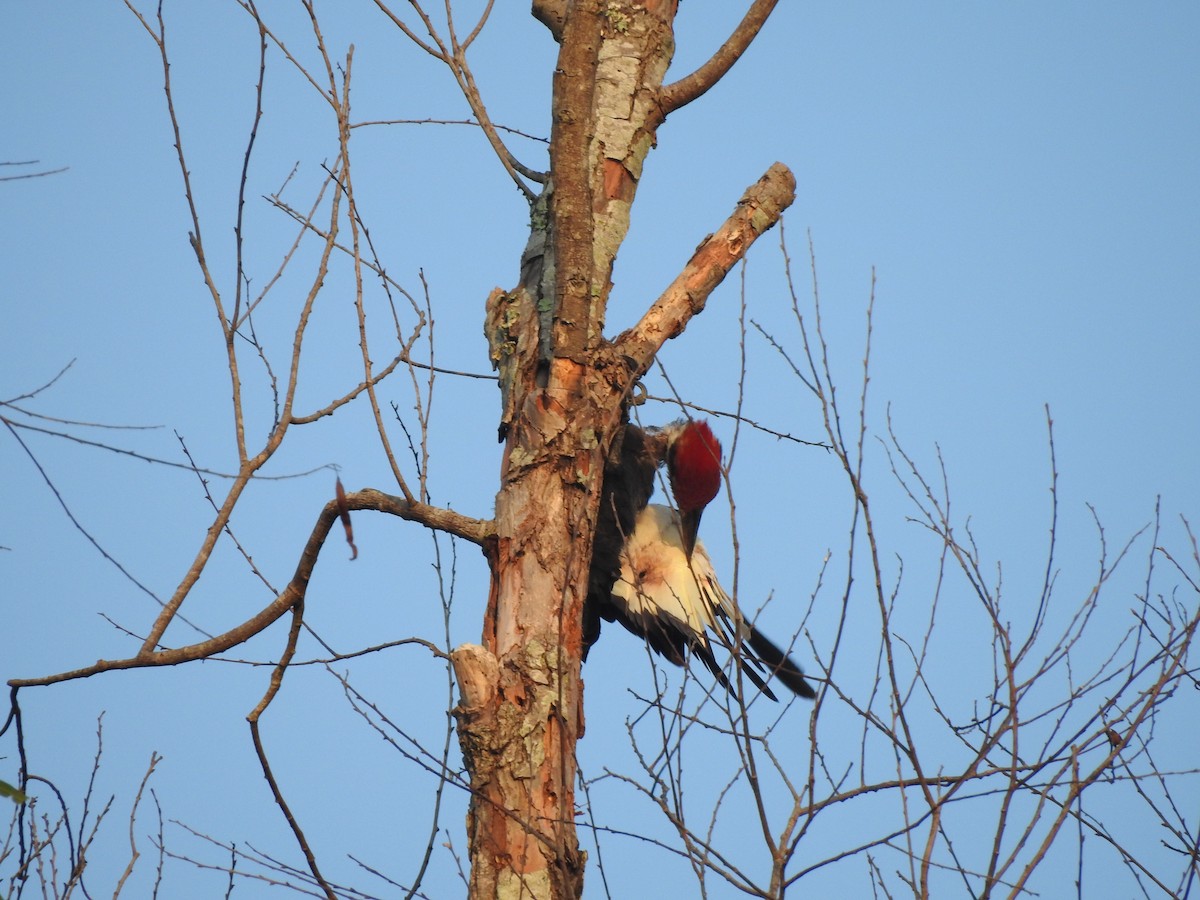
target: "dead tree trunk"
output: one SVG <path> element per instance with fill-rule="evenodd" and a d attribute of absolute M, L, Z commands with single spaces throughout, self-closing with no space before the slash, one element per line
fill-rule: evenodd
<path fill-rule="evenodd" d="M 635 327 L 609 342 L 602 335 L 614 259 L 628 229 L 629 213 L 646 155 L 667 112 L 698 95 L 725 72 L 740 50 L 703 76 L 709 65 L 667 89 L 662 83 L 672 52 L 676 3 L 534 0 L 534 12 L 561 44 L 554 82 L 550 177 L 533 208 L 520 285 L 510 291 L 494 290 L 488 301 L 485 327 L 502 394 L 501 437 L 505 445 L 493 540 L 487 545 L 492 580 L 481 646 L 463 645 L 453 655 L 463 699 L 455 712 L 472 791 L 468 822 L 472 897 L 575 898 L 582 893 L 584 862 L 574 825 L 575 745 L 584 732 L 581 675 L 581 621 L 605 456 L 624 414 L 629 392 L 666 338 L 677 335 L 756 237 L 772 225 L 794 196 L 794 179 L 778 164 L 746 192 L 730 220 L 701 244 L 680 275 Z M 747 45 L 773 3 L 755 3 L 735 38 Z"/>

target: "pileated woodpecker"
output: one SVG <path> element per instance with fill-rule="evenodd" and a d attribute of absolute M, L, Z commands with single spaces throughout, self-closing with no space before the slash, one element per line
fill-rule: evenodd
<path fill-rule="evenodd" d="M 645 639 L 652 649 L 676 665 L 684 666 L 687 650 L 700 659 L 727 691 L 733 688 L 713 654 L 709 631 L 732 653 L 739 655 L 745 675 L 771 699 L 778 699 L 766 683 L 773 676 L 800 697 L 813 698 L 815 693 L 793 660 L 747 622 L 717 580 L 711 561 L 696 535 L 702 512 L 720 489 L 720 444 L 705 421 L 680 421 L 660 429 L 641 429 L 629 423 L 617 438 L 606 467 L 584 618 L 584 659 L 600 633 L 600 619 L 618 622 Z M 665 461 L 676 508 L 649 503 L 658 466 Z"/>

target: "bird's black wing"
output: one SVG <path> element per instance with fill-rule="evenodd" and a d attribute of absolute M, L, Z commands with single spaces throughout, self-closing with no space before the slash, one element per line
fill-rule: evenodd
<path fill-rule="evenodd" d="M 612 602 L 612 587 L 620 576 L 622 548 L 628 535 L 632 534 L 639 515 L 648 503 L 654 489 L 655 474 L 664 452 L 663 441 L 630 422 L 616 435 L 605 465 L 589 578 L 588 591 L 584 606 L 582 656 L 586 660 L 590 648 L 599 637 L 602 619 L 612 622 L 621 618 L 620 611 Z M 627 622 L 622 622 L 631 630 L 641 634 Z M 681 651 L 675 654 L 682 660 Z"/>

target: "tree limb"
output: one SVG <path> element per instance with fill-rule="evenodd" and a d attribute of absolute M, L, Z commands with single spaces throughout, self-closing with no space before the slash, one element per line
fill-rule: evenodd
<path fill-rule="evenodd" d="M 755 0 L 731 35 L 709 60 L 692 73 L 663 88 L 660 94 L 660 114 L 664 120 L 670 113 L 700 97 L 718 82 L 741 57 L 755 38 L 779 0 Z"/>
<path fill-rule="evenodd" d="M 634 327 L 618 336 L 613 343 L 617 352 L 631 362 L 635 379 L 646 371 L 655 355 L 667 339 L 678 336 L 692 317 L 703 311 L 709 296 L 736 263 L 742 259 L 756 239 L 778 222 L 783 212 L 795 199 L 795 177 L 783 163 L 774 163 L 758 181 L 746 190 L 733 213 L 717 231 L 703 239 L 682 271 Z"/>
<path fill-rule="evenodd" d="M 206 640 L 181 647 L 141 653 L 124 659 L 100 660 L 89 666 L 41 677 L 8 680 L 9 686 L 15 688 L 47 685 L 90 677 L 107 671 L 178 665 L 212 657 L 243 643 L 263 631 L 304 599 L 313 570 L 330 529 L 339 516 L 339 502 L 333 499 L 324 506 L 305 546 L 292 579 L 282 592 L 257 614 L 226 632 Z M 409 501 L 370 488 L 345 495 L 345 507 L 351 510 L 372 510 L 390 514 L 437 530 L 441 530 L 481 545 L 494 533 L 493 521 L 474 519 L 449 510 Z"/>
<path fill-rule="evenodd" d="M 596 61 L 600 50 L 602 17 L 599 0 L 588 0 L 572 9 L 564 26 L 562 43 L 553 83 L 553 116 L 550 158 L 554 187 L 550 202 L 556 271 L 553 352 L 556 357 L 576 358 L 599 338 L 599 318 L 592 306 L 594 262 L 592 241 L 594 225 L 591 203 L 591 134 L 593 127 L 593 99 L 596 86 Z"/>
<path fill-rule="evenodd" d="M 548 28 L 556 42 L 561 42 L 563 30 L 567 16 L 567 0 L 532 0 L 532 16 Z"/>

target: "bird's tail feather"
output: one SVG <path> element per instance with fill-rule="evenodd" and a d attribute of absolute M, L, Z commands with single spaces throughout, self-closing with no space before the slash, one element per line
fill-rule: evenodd
<path fill-rule="evenodd" d="M 695 642 L 692 646 L 693 655 L 698 656 L 720 684 L 730 695 L 737 693 L 722 667 L 718 664 L 709 646 Z M 777 697 L 767 684 L 765 679 L 750 665 L 743 665 L 742 670 L 743 674 L 765 695 L 773 701 L 778 701 Z"/>
<path fill-rule="evenodd" d="M 808 699 L 816 698 L 815 690 L 805 678 L 800 668 L 786 654 L 754 627 L 750 625 L 747 641 L 762 662 L 770 675 L 775 677 L 798 696 Z"/>

